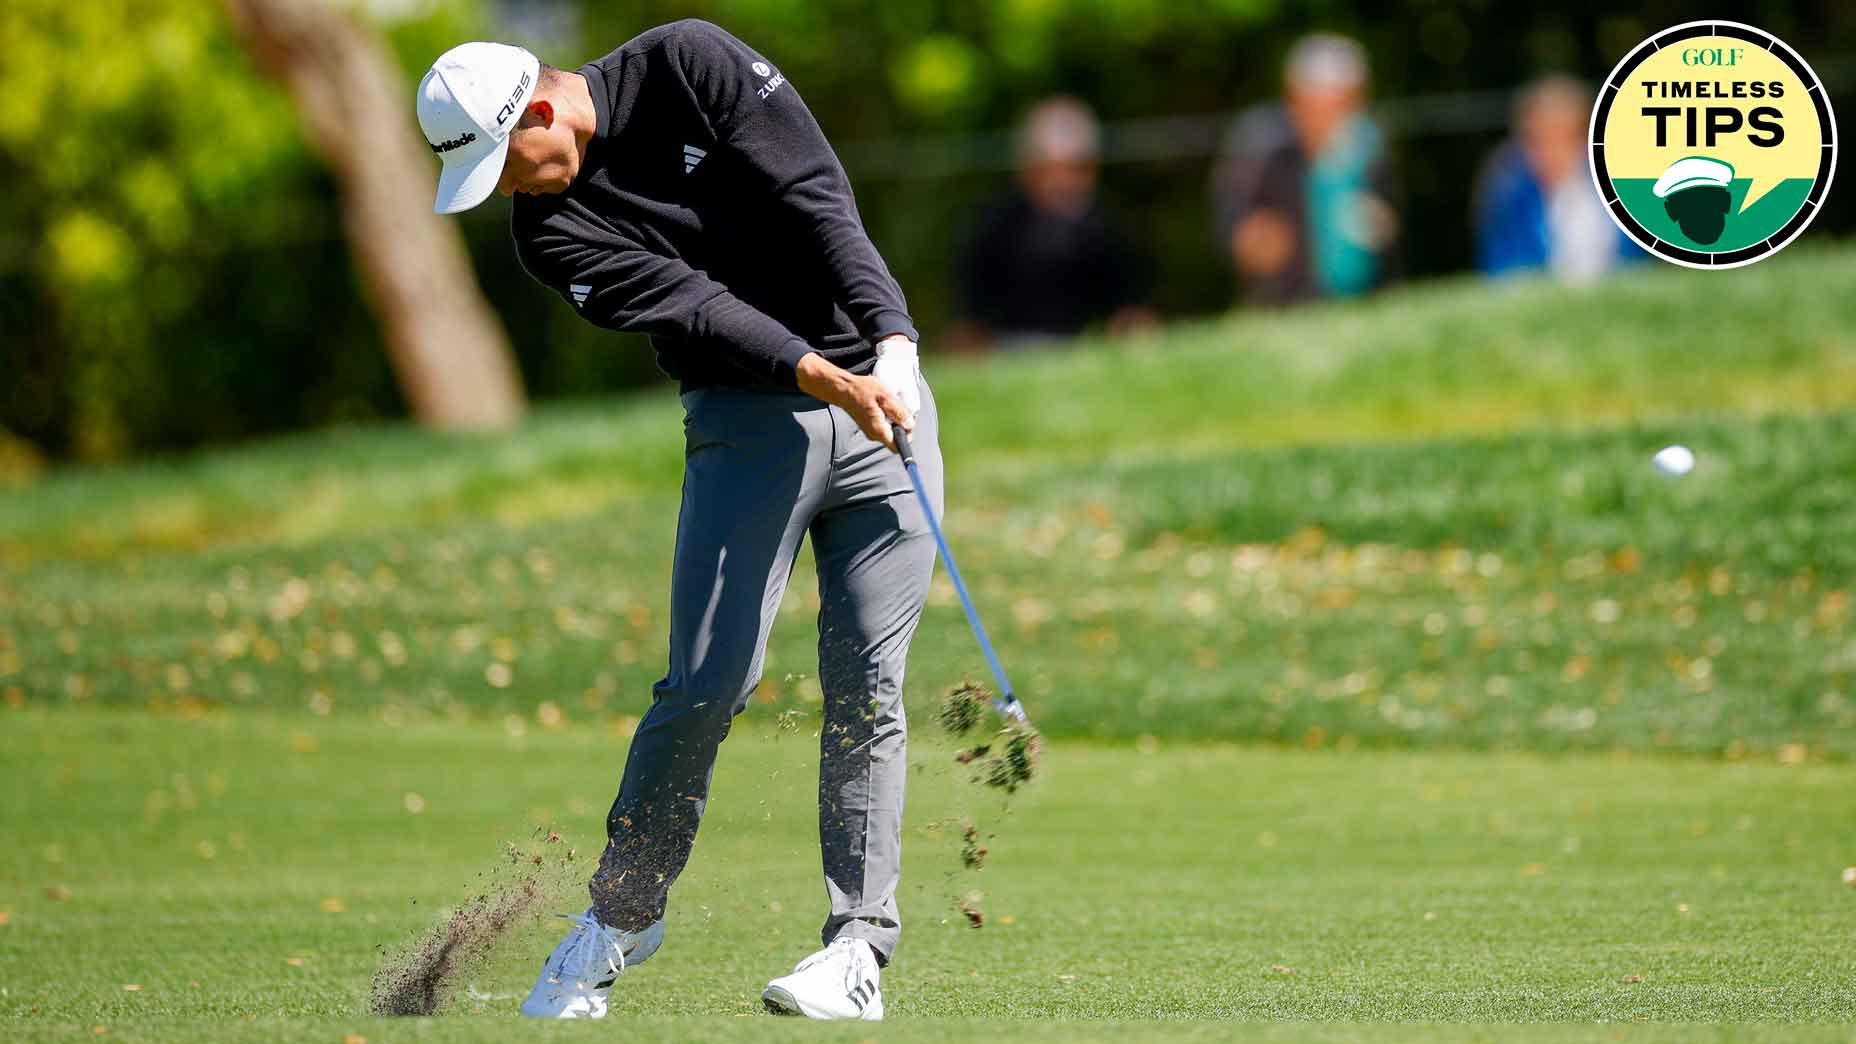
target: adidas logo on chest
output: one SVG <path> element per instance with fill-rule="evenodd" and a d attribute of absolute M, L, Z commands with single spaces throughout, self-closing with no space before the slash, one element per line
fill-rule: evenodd
<path fill-rule="evenodd" d="M 683 162 L 685 175 L 693 173 L 707 155 L 706 151 L 693 145 L 683 145 Z"/>

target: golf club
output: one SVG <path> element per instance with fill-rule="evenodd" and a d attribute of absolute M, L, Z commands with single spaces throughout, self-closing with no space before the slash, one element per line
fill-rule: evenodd
<path fill-rule="evenodd" d="M 971 629 L 998 685 L 999 693 L 992 699 L 992 706 L 1004 719 L 1028 726 L 1028 718 L 1012 687 L 994 650 L 972 599 L 964 583 L 937 519 L 919 471 L 910 440 L 898 423 L 891 426 L 895 442 L 933 536 L 964 610 Z"/>

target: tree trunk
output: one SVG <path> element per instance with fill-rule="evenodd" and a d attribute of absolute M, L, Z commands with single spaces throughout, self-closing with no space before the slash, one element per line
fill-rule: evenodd
<path fill-rule="evenodd" d="M 0 427 L 0 490 L 27 484 L 43 469 L 44 460 L 35 447 L 10 433 L 5 427 Z"/>
<path fill-rule="evenodd" d="M 502 326 L 483 298 L 457 227 L 432 211 L 436 166 L 412 117 L 413 93 L 374 34 L 357 20 L 319 0 L 224 0 L 233 22 L 259 66 L 285 86 L 296 103 L 309 140 L 333 173 L 339 186 L 345 233 L 381 323 L 392 366 L 412 414 L 425 426 L 443 429 L 506 428 L 521 418 L 526 401 Z"/>

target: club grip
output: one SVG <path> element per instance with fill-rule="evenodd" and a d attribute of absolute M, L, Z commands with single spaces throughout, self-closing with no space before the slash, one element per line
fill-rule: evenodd
<path fill-rule="evenodd" d="M 909 437 L 900 424 L 892 424 L 892 434 L 899 453 L 905 465 L 911 465 L 915 463 L 915 458 Z"/>

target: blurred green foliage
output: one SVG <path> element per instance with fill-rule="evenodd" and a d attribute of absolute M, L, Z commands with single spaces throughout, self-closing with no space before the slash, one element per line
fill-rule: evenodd
<path fill-rule="evenodd" d="M 0 374 L 0 444 L 9 430 L 54 456 L 107 457 L 398 414 L 403 410 L 345 249 L 332 186 L 304 145 L 289 101 L 251 67 L 214 0 L 11 0 L 0 7 L 0 98 Z M 923 0 L 874 5 L 855 0 L 685 0 L 356 3 L 377 18 L 411 85 L 434 55 L 465 38 L 498 37 L 527 45 L 564 68 L 598 56 L 656 22 L 697 15 L 725 25 L 771 56 L 800 88 L 837 144 L 1000 130 L 1038 97 L 1061 90 L 1084 98 L 1107 119 L 1228 112 L 1275 94 L 1282 51 L 1302 32 L 1324 27 L 1358 34 L 1372 54 L 1379 98 L 1512 87 L 1547 69 L 1598 75 L 1647 30 L 1691 16 L 1678 3 L 1650 0 L 1625 10 L 1578 3 L 1521 17 L 1485 0 L 1433 0 L 1419 11 L 1349 1 Z M 651 380 L 649 356 L 637 342 L 589 327 L 523 273 L 508 247 L 507 205 L 496 199 L 462 220 L 486 293 L 509 329 L 527 385 L 539 398 L 586 394 Z M 1208 155 L 1108 166 L 1103 193 L 1151 264 L 1155 304 L 1167 315 L 1203 314 L 1229 305 L 1232 287 L 1205 213 Z M 1004 189 L 1010 175 L 994 171 L 928 179 L 869 174 L 846 152 L 867 225 L 906 289 L 929 346 L 958 310 L 949 279 L 980 202 Z M 1422 276 L 1468 265 L 1467 194 L 1477 164 L 1502 131 L 1490 126 L 1398 145 L 1407 193 L 1407 271 Z M 1843 54 L 1836 40 L 1856 40 L 1856 8 L 1829 0 L 1766 0 L 1740 14 L 1831 60 Z M 1849 192 L 1834 192 L 1812 235 L 1850 226 Z"/>
<path fill-rule="evenodd" d="M 725 25 L 798 76 L 812 106 L 825 108 L 833 133 L 875 138 L 906 131 L 955 130 L 1008 125 L 1027 101 L 1054 89 L 1076 90 L 1111 115 L 1140 115 L 1225 107 L 1234 71 L 1247 76 L 1244 45 L 1265 42 L 1285 25 L 1291 33 L 1302 16 L 1278 0 L 1232 0 L 1187 4 L 1166 0 L 1005 0 L 993 4 L 951 0 L 873 5 L 854 0 L 799 3 L 788 0 L 643 0 L 629 4 L 580 3 L 583 42 L 590 54 L 602 53 L 651 24 L 695 15 Z M 1263 84 L 1275 77 L 1275 58 L 1262 62 Z"/>
<path fill-rule="evenodd" d="M 393 408 L 393 396 L 370 318 L 359 301 L 334 221 L 332 189 L 304 144 L 290 100 L 250 65 L 218 4 L 201 0 L 11 0 L 0 9 L 0 34 L 9 51 L 0 73 L 0 177 L 9 190 L 0 199 L 0 323 L 9 333 L 0 343 L 0 423 L 54 451 L 97 458 L 139 448 L 220 439 Z M 469 30 L 463 7 L 395 27 L 399 50 L 418 55 Z"/>
<path fill-rule="evenodd" d="M 238 69 L 238 55 L 216 6 L 183 0 L 101 0 L 73 5 L 50 0 L 17 0 L 0 9 L 0 37 L 8 41 L 9 59 L 0 65 L 0 168 L 9 191 L 0 197 L 0 228 L 34 246 L 8 274 L 6 359 L 8 422 L 85 454 L 121 450 L 161 403 L 146 393 L 163 380 L 156 337 L 195 308 L 214 273 L 211 256 L 288 232 L 290 215 L 272 192 L 302 169 L 291 115 L 284 100 Z"/>

